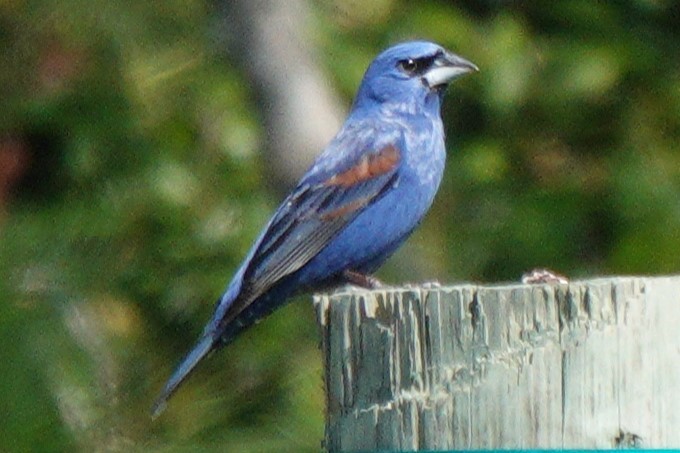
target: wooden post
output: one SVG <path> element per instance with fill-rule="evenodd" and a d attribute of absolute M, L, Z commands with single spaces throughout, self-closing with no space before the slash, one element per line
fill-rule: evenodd
<path fill-rule="evenodd" d="M 680 447 L 680 277 L 639 278 L 616 277 L 572 282 L 559 285 L 532 285 L 484 286 L 468 284 L 449 287 L 413 287 L 368 291 L 353 289 L 315 298 L 322 339 L 327 400 L 326 448 L 331 451 L 386 451 L 428 449 Z"/>

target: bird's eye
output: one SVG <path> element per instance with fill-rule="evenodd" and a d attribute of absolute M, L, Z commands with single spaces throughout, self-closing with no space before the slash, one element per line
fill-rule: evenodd
<path fill-rule="evenodd" d="M 405 59 L 399 61 L 397 66 L 400 70 L 409 75 L 421 74 L 428 70 L 432 65 L 437 55 L 433 56 L 413 59 L 414 58 Z"/>
<path fill-rule="evenodd" d="M 411 59 L 407 59 L 399 61 L 398 66 L 401 70 L 407 73 L 411 74 L 415 73 L 418 68 L 418 65 L 417 60 Z"/>

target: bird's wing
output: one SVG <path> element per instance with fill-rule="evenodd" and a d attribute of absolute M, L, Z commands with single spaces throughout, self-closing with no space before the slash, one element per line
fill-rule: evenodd
<path fill-rule="evenodd" d="M 243 274 L 240 291 L 218 323 L 222 326 L 228 325 L 254 300 L 283 278 L 299 269 L 316 255 L 353 219 L 370 203 L 381 197 L 384 192 L 396 182 L 401 154 L 397 146 L 390 144 L 351 160 L 337 160 L 343 164 L 331 165 L 305 179 L 281 205 L 258 241 Z M 153 407 L 154 418 L 164 409 L 166 402 L 202 358 L 215 348 L 217 338 L 213 333 L 205 334 L 172 375 Z"/>
<path fill-rule="evenodd" d="M 242 309 L 282 279 L 298 270 L 314 257 L 353 219 L 369 204 L 379 198 L 395 183 L 398 176 L 397 170 L 401 159 L 401 153 L 396 144 L 390 144 L 372 152 L 364 153 L 348 165 L 344 165 L 340 171 L 326 171 L 327 177 L 315 182 L 303 182 L 284 202 L 274 216 L 260 240 L 246 268 L 240 293 L 223 322 L 227 323 L 238 315 Z"/>

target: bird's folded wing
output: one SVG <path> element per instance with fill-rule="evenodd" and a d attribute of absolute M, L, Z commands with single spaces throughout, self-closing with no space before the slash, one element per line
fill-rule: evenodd
<path fill-rule="evenodd" d="M 285 200 L 270 223 L 249 263 L 244 275 L 241 295 L 230 310 L 232 319 L 248 304 L 283 278 L 298 270 L 324 249 L 335 236 L 368 205 L 378 199 L 396 182 L 401 154 L 396 145 L 391 144 L 371 153 L 365 153 L 349 166 L 337 172 L 330 172 L 330 176 L 320 182 L 302 184 Z"/>

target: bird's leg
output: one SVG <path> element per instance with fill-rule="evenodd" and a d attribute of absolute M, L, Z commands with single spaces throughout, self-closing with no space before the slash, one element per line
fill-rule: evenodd
<path fill-rule="evenodd" d="M 367 289 L 376 289 L 384 286 L 378 279 L 372 276 L 355 271 L 349 270 L 345 270 L 342 274 L 345 279 L 351 284 L 357 286 Z"/>

